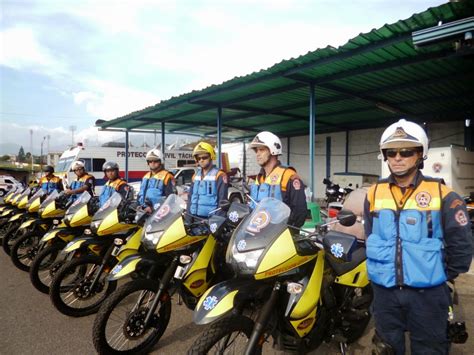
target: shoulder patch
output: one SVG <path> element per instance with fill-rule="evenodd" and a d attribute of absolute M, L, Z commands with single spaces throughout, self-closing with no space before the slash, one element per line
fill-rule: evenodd
<path fill-rule="evenodd" d="M 469 221 L 464 210 L 458 210 L 460 211 L 456 212 L 455 216 L 454 216 L 457 223 L 461 226 L 465 226 L 467 225 Z"/>
<path fill-rule="evenodd" d="M 292 179 L 292 185 L 295 190 L 300 190 L 301 188 L 301 180 L 299 179 Z"/>

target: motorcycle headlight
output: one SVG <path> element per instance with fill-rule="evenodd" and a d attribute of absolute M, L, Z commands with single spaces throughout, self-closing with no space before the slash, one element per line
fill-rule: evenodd
<path fill-rule="evenodd" d="M 159 232 L 149 233 L 145 233 L 144 239 L 143 241 L 146 245 L 154 247 L 157 245 L 160 239 L 164 232 L 165 231 L 157 231 Z"/>
<path fill-rule="evenodd" d="M 259 257 L 260 257 L 264 250 L 263 248 L 247 252 L 239 252 L 236 247 L 235 244 L 232 249 L 233 257 L 236 262 L 240 265 L 245 265 L 246 270 L 247 269 L 254 269 L 256 266 L 258 262 Z"/>

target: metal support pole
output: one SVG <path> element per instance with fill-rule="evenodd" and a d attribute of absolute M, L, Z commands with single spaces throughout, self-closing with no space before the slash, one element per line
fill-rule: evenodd
<path fill-rule="evenodd" d="M 287 140 L 287 164 L 289 167 L 290 163 L 290 146 L 291 142 L 290 141 L 290 137 L 288 137 Z"/>
<path fill-rule="evenodd" d="M 218 157 L 218 168 L 221 169 L 222 167 L 222 152 L 221 148 L 222 142 L 222 107 L 218 105 L 217 112 L 217 131 L 218 129 L 217 135 L 217 139 Z"/>
<path fill-rule="evenodd" d="M 161 149 L 163 157 L 163 161 L 162 162 L 164 166 L 166 158 L 165 150 L 166 152 L 165 135 L 165 121 L 161 122 Z"/>
<path fill-rule="evenodd" d="M 331 137 L 329 136 L 327 137 L 326 138 L 326 178 L 328 178 L 329 180 L 331 173 Z"/>
<path fill-rule="evenodd" d="M 309 107 L 309 130 L 310 128 L 309 137 L 309 153 L 310 157 L 309 162 L 310 181 L 309 185 L 311 188 L 311 201 L 313 201 L 315 194 L 314 181 L 315 177 L 314 166 L 315 142 L 315 128 L 316 118 L 315 111 L 316 107 L 315 98 L 315 86 L 312 82 L 309 88 L 310 90 L 309 94 L 310 98 Z"/>
<path fill-rule="evenodd" d="M 349 132 L 347 129 L 346 133 L 345 148 L 345 172 L 348 173 L 349 155 Z"/>
<path fill-rule="evenodd" d="M 128 180 L 128 173 L 129 173 L 128 169 L 129 157 L 129 132 L 127 129 L 125 132 L 125 180 L 129 181 Z"/>
<path fill-rule="evenodd" d="M 245 179 L 246 177 L 246 158 L 247 160 L 246 151 L 246 145 L 245 141 L 242 142 L 243 146 L 243 162 L 242 175 Z"/>

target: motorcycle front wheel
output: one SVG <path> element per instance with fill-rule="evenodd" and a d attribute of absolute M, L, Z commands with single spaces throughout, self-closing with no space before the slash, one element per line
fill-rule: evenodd
<path fill-rule="evenodd" d="M 212 324 L 204 333 L 199 336 L 197 340 L 188 351 L 188 355 L 222 354 L 243 354 L 245 351 L 255 323 L 250 318 L 240 315 L 233 315 L 219 320 Z M 252 354 L 261 354 L 263 349 L 259 346 Z"/>
<path fill-rule="evenodd" d="M 40 251 L 33 261 L 30 267 L 30 280 L 34 287 L 42 293 L 49 294 L 51 282 L 56 273 L 63 264 L 63 261 L 57 261 L 58 257 L 64 245 L 60 244 L 53 244 Z"/>
<path fill-rule="evenodd" d="M 20 222 L 14 221 L 16 222 L 11 223 L 3 236 L 2 241 L 2 246 L 4 250 L 7 255 L 10 255 L 11 249 L 11 248 L 19 236 L 20 237 L 23 233 L 27 232 L 24 229 L 21 233 L 18 229 L 19 225 L 20 227 Z"/>
<path fill-rule="evenodd" d="M 10 252 L 10 256 L 12 261 L 15 266 L 21 270 L 25 271 L 29 271 L 31 265 L 37 253 L 39 241 L 40 241 L 41 237 L 36 231 L 31 233 L 27 233 L 22 236 L 15 241 L 11 248 Z"/>
<path fill-rule="evenodd" d="M 102 258 L 98 256 L 87 255 L 87 256 L 71 260 L 62 266 L 55 276 L 50 287 L 50 298 L 54 306 L 63 314 L 74 317 L 80 317 L 89 315 L 97 312 L 102 302 L 116 289 L 117 281 L 108 282 L 106 279 L 109 274 L 103 271 L 94 287 L 92 287 L 92 283 L 99 271 L 100 266 L 102 262 Z"/>
<path fill-rule="evenodd" d="M 148 353 L 159 340 L 168 326 L 171 314 L 171 297 L 166 293 L 162 294 L 154 315 L 145 329 L 144 321 L 158 290 L 159 281 L 142 279 L 129 282 L 118 289 L 104 302 L 98 313 L 93 326 L 93 341 L 95 348 L 99 354 L 136 354 Z"/>

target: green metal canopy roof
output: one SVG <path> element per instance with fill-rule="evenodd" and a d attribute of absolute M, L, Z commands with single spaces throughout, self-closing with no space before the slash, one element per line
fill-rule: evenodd
<path fill-rule="evenodd" d="M 103 129 L 125 129 L 129 131 L 160 130 L 165 121 L 165 133 L 190 133 L 208 136 L 217 136 L 217 113 L 220 106 L 222 113 L 223 137 L 230 139 L 240 139 L 252 137 L 261 130 L 269 130 L 281 137 L 308 135 L 309 117 L 310 85 L 315 86 L 316 118 L 316 133 L 342 131 L 384 126 L 402 116 L 420 122 L 463 120 L 472 115 L 474 107 L 474 50 L 471 45 L 455 46 L 453 41 L 417 48 L 413 44 L 412 33 L 444 23 L 474 16 L 474 1 L 461 1 L 432 8 L 411 17 L 355 37 L 339 48 L 326 47 L 289 60 L 285 60 L 269 68 L 196 91 L 181 95 L 113 120 L 96 122 Z M 474 24 L 472 17 L 469 26 Z"/>

